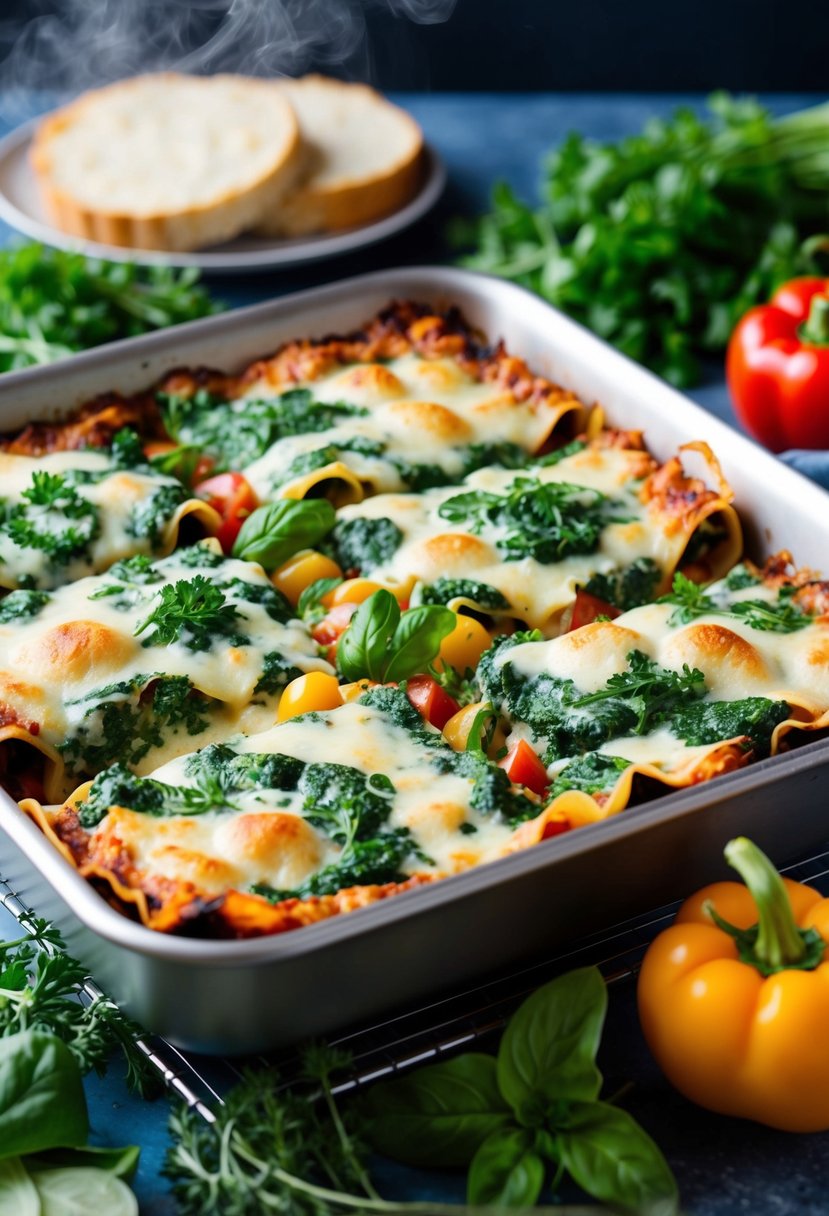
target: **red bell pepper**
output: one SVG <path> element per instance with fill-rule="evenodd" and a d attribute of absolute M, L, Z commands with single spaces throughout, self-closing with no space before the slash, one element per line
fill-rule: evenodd
<path fill-rule="evenodd" d="M 829 279 L 813 277 L 794 279 L 778 289 L 768 305 L 755 307 L 744 316 L 734 330 L 727 352 L 727 379 L 737 415 L 748 431 L 774 452 L 790 448 L 829 448 Z"/>
<path fill-rule="evenodd" d="M 259 505 L 255 492 L 243 475 L 237 472 L 226 472 L 215 476 L 198 484 L 194 489 L 197 496 L 205 499 L 221 516 L 223 521 L 215 534 L 226 554 L 230 554 L 236 539 L 244 521 Z"/>

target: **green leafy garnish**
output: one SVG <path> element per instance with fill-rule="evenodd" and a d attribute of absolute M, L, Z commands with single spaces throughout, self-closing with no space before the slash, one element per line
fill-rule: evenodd
<path fill-rule="evenodd" d="M 737 320 L 752 305 L 767 300 L 779 284 L 799 274 L 822 273 L 810 245 L 800 246 L 804 236 L 826 227 L 825 198 L 829 184 L 824 152 L 829 132 L 829 108 L 821 106 L 777 119 L 756 102 L 717 94 L 709 99 L 710 116 L 701 118 L 685 107 L 667 121 L 650 120 L 641 133 L 604 145 L 573 133 L 548 157 L 539 208 L 529 207 L 502 183 L 494 189 L 490 213 L 475 221 L 457 221 L 453 238 L 470 251 L 462 263 L 507 278 L 530 288 L 633 358 L 651 367 L 673 383 L 686 386 L 698 380 L 700 356 L 723 350 Z"/>
<path fill-rule="evenodd" d="M 335 521 L 335 510 L 327 499 L 284 499 L 257 509 L 244 521 L 233 548 L 233 557 L 259 562 L 266 570 L 274 570 L 300 550 L 313 546 L 331 531 Z"/>
<path fill-rule="evenodd" d="M 218 311 L 220 307 L 198 283 L 197 269 L 176 270 L 165 266 L 141 267 L 104 261 L 31 243 L 0 251 L 0 372 L 54 361 L 107 342 L 195 319 Z"/>
<path fill-rule="evenodd" d="M 247 645 L 249 640 L 237 630 L 237 621 L 245 618 L 236 606 L 228 602 L 222 590 L 203 576 L 198 574 L 189 580 L 180 580 L 159 589 L 157 607 L 134 629 L 134 635 L 139 636 L 152 626 L 152 631 L 141 641 L 144 647 L 169 645 L 180 640 L 189 649 L 195 651 L 208 651 L 219 637 L 232 646 Z"/>
<path fill-rule="evenodd" d="M 476 490 L 463 492 L 441 504 L 437 514 L 450 522 L 464 524 L 472 533 L 479 534 L 484 531 L 506 532 L 494 541 L 505 561 L 515 561 L 529 556 L 542 563 L 555 562 L 574 554 L 592 553 L 597 547 L 602 530 L 611 522 L 624 522 L 618 507 L 599 491 L 563 482 L 543 483 L 531 477 L 517 477 L 504 494 Z"/>
<path fill-rule="evenodd" d="M 425 672 L 438 654 L 442 640 L 455 627 L 456 615 L 448 609 L 437 605 L 414 607 L 401 613 L 397 600 L 389 591 L 381 588 L 360 605 L 340 640 L 337 651 L 337 665 L 345 680 L 355 681 L 366 678 L 383 682 L 397 682 L 412 675 Z"/>

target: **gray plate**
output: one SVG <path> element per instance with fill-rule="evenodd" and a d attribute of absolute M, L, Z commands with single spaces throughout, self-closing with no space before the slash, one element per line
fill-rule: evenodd
<path fill-rule="evenodd" d="M 212 274 L 226 274 L 292 267 L 351 252 L 380 241 L 412 225 L 430 210 L 442 193 L 446 182 L 445 167 L 435 151 L 427 145 L 422 185 L 413 199 L 399 210 L 373 223 L 336 233 L 292 239 L 265 238 L 246 234 L 226 243 L 190 253 L 152 251 L 112 246 L 71 236 L 52 226 L 44 213 L 35 180 L 29 164 L 29 150 L 39 118 L 26 123 L 0 140 L 0 217 L 14 229 L 31 238 L 49 245 L 115 261 L 128 261 L 143 265 L 193 266 Z"/>
<path fill-rule="evenodd" d="M 280 936 L 241 942 L 199 941 L 156 934 L 116 912 L 70 867 L 8 797 L 0 793 L 0 870 L 29 905 L 56 921 L 104 989 L 147 1027 L 186 1047 L 212 1053 L 250 1053 L 365 1020 L 547 950 L 662 902 L 681 897 L 701 883 L 725 874 L 721 848 L 731 836 L 746 831 L 781 864 L 826 840 L 825 788 L 829 741 L 820 741 L 692 789 L 684 790 L 398 898 Z M 498 280 L 444 267 L 383 271 L 75 356 L 68 364 L 8 374 L 0 379 L 0 430 L 58 412 L 107 389 L 136 390 L 177 365 L 208 363 L 233 370 L 295 336 L 316 336 L 352 328 L 394 297 L 458 304 L 489 337 L 503 336 L 512 352 L 525 356 L 536 370 L 572 387 L 586 400 L 604 402 L 610 421 L 643 428 L 656 455 L 665 459 L 680 443 L 701 438 L 713 446 L 733 487 L 756 554 L 788 546 L 800 562 L 819 567 L 826 562 L 829 500 L 824 492 L 527 292 Z"/>

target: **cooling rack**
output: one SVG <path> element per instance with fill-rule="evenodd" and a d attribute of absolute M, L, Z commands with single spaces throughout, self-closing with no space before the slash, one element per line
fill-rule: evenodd
<path fill-rule="evenodd" d="M 400 1014 L 350 1028 L 327 1038 L 330 1044 L 347 1052 L 352 1060 L 350 1071 L 343 1073 L 333 1091 L 339 1095 L 357 1090 L 377 1080 L 495 1038 L 513 1011 L 529 993 L 558 974 L 579 966 L 598 965 L 609 987 L 633 981 L 648 943 L 670 922 L 679 904 L 673 903 L 618 924 L 598 934 L 580 940 L 568 949 L 491 977 L 482 982 Z M 290 1086 L 297 1077 L 298 1057 L 292 1050 L 242 1060 L 201 1056 L 181 1050 L 161 1038 L 149 1035 L 136 1038 L 136 1045 L 172 1092 L 211 1123 L 214 1117 L 212 1108 L 222 1101 L 222 1096 L 239 1078 L 245 1066 L 275 1066 L 284 1086 Z M 829 893 L 829 849 L 801 860 L 783 871 L 788 876 Z M 34 914 L 4 880 L 0 879 L 0 904 L 24 927 Z M 79 995 L 85 1001 L 103 998 L 100 988 L 88 977 Z"/>

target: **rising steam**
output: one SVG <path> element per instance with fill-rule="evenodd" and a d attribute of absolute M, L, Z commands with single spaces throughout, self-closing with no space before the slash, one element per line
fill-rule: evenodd
<path fill-rule="evenodd" d="M 75 92 L 141 72 L 169 69 L 198 73 L 226 71 L 266 76 L 299 75 L 309 70 L 334 71 L 345 78 L 371 80 L 372 56 L 367 33 L 367 16 L 374 10 L 405 22 L 432 24 L 448 20 L 457 0 L 36 0 L 28 2 L 29 20 L 0 20 L 0 86 L 6 93 L 8 109 L 29 108 L 20 96 L 24 89 L 46 89 Z"/>

